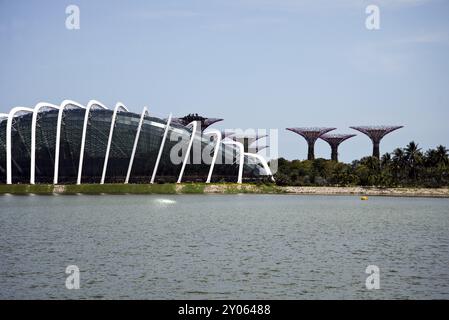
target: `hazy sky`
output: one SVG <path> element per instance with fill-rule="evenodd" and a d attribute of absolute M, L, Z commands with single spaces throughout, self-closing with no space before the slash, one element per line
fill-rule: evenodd
<path fill-rule="evenodd" d="M 440 144 L 449 145 L 449 1 L 441 0 L 340 0 L 296 0 L 110 1 L 97 0 L 81 1 L 34 1 L 0 0 L 0 112 L 6 112 L 14 106 L 33 106 L 41 100 L 58 104 L 66 98 L 85 104 L 91 99 L 97 99 L 112 108 L 119 100 L 137 113 L 147 104 L 154 115 L 166 117 L 170 111 L 177 116 L 193 112 L 226 119 L 217 128 L 279 128 L 279 153 L 287 158 L 306 158 L 307 152 L 305 140 L 289 131 L 285 127 L 318 126 L 338 127 L 338 132 L 353 132 L 349 125 L 388 124 L 406 125 L 404 129 L 395 132 L 385 138 L 381 145 L 381 153 L 415 140 L 425 149 Z M 367 137 L 361 134 L 341 145 L 340 160 L 349 161 L 371 153 L 371 144 Z M 365 28 L 365 8 L 369 3 L 380 6 L 381 30 L 370 31 Z M 81 12 L 81 30 L 69 30 L 65 28 L 66 6 L 77 4 Z M 316 144 L 316 155 L 328 158 L 331 150 L 323 140 Z"/>

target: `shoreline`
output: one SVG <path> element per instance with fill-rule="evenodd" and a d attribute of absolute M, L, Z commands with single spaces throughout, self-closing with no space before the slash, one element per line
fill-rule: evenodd
<path fill-rule="evenodd" d="M 355 187 L 328 187 L 306 186 L 285 186 L 249 184 L 223 183 L 214 184 L 196 183 L 184 183 L 180 184 L 170 183 L 165 184 L 104 184 L 60 185 L 40 184 L 32 185 L 26 184 L 0 185 L 0 195 L 9 194 L 18 195 L 37 194 L 35 195 L 68 194 L 141 194 L 273 194 L 296 195 L 331 195 L 376 196 L 411 197 L 449 198 L 449 188 L 401 188 Z"/>

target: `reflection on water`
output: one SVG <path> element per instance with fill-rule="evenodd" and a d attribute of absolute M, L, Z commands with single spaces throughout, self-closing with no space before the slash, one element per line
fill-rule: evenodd
<path fill-rule="evenodd" d="M 207 195 L 147 196 L 132 195 L 112 196 L 10 196 L 0 196 L 0 298 L 126 298 L 159 299 L 170 298 L 201 299 L 225 298 L 247 299 L 256 298 L 292 299 L 327 298 L 359 299 L 400 298 L 449 298 L 449 199 L 372 198 L 368 201 L 360 201 L 358 197 L 340 197 L 276 195 Z M 81 273 L 79 290 L 65 289 L 66 267 L 73 264 L 79 266 Z M 380 290 L 365 289 L 366 267 L 373 264 L 380 267 Z"/>
<path fill-rule="evenodd" d="M 158 199 L 154 199 L 154 201 L 155 203 L 164 205 L 169 204 L 175 204 L 176 202 L 175 200 L 171 199 L 166 199 L 156 198 Z"/>

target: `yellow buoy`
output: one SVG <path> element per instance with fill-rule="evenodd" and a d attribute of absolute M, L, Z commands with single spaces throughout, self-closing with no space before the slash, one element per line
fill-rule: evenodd
<path fill-rule="evenodd" d="M 362 195 L 361 200 L 368 200 L 368 196 L 363 196 Z"/>

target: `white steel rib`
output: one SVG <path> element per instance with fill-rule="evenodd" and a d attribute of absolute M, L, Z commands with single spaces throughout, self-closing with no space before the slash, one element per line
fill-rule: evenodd
<path fill-rule="evenodd" d="M 56 137 L 55 159 L 54 170 L 54 175 L 53 184 L 58 184 L 59 164 L 60 145 L 61 135 L 62 119 L 63 113 L 66 108 L 70 106 L 74 106 L 76 108 L 85 109 L 85 107 L 76 102 L 75 102 L 71 100 L 64 100 L 61 104 L 61 105 L 59 109 L 57 122 Z"/>
<path fill-rule="evenodd" d="M 186 152 L 182 165 L 180 173 L 178 178 L 177 183 L 181 183 L 184 171 L 187 161 L 189 158 L 191 148 L 196 134 L 198 122 L 197 121 L 193 121 L 187 125 L 192 125 L 192 131 L 191 136 Z"/>
<path fill-rule="evenodd" d="M 102 109 L 107 109 L 107 107 L 95 100 L 91 100 L 88 104 L 85 113 L 83 127 L 82 135 L 80 152 L 77 179 L 77 185 L 81 184 L 81 180 L 83 167 L 84 153 L 86 136 L 87 132 L 88 120 L 89 120 L 90 110 L 97 108 Z"/>
<path fill-rule="evenodd" d="M 110 150 L 112 142 L 113 134 L 115 126 L 117 115 L 117 113 L 122 111 L 125 112 L 129 112 L 129 111 L 125 105 L 119 102 L 118 102 L 115 107 L 113 113 L 109 134 L 108 140 L 105 157 L 104 162 L 100 184 L 104 184 L 108 165 Z"/>
<path fill-rule="evenodd" d="M 60 106 L 54 105 L 50 103 L 43 102 L 39 102 L 35 107 L 33 111 L 32 123 L 31 132 L 31 150 L 30 173 L 30 184 L 35 184 L 35 178 L 36 162 L 35 164 L 36 156 L 36 135 L 37 121 L 38 113 L 42 110 L 40 109 L 48 108 L 58 110 L 60 109 Z"/>
<path fill-rule="evenodd" d="M 145 116 L 145 115 L 149 116 L 148 108 L 144 107 L 141 115 L 138 127 L 134 141 L 132 152 L 130 159 L 126 176 L 124 184 L 125 183 L 126 185 L 129 181 L 130 176 L 134 159 L 140 135 L 141 130 Z"/>

